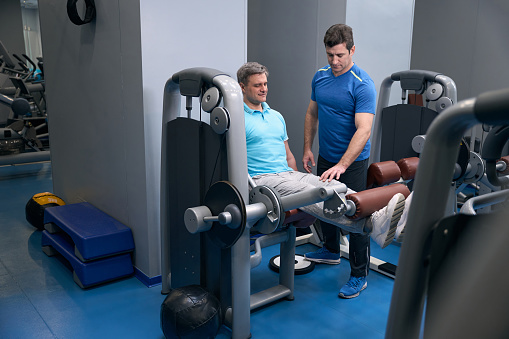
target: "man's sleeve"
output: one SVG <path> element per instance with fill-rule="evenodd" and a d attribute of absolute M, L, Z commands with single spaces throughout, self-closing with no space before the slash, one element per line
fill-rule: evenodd
<path fill-rule="evenodd" d="M 375 114 L 376 110 L 376 90 L 373 81 L 365 81 L 362 85 L 358 87 L 356 94 L 355 107 L 355 113 L 371 113 Z"/>

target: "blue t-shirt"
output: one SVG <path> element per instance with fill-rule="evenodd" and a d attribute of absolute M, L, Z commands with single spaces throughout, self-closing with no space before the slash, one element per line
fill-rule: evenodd
<path fill-rule="evenodd" d="M 286 157 L 286 150 L 284 142 L 288 139 L 285 122 L 283 116 L 278 112 L 272 109 L 264 102 L 262 105 L 263 111 L 253 110 L 244 103 L 246 139 L 248 170 L 250 177 L 261 174 L 278 173 L 292 170 L 288 165 Z"/>
<path fill-rule="evenodd" d="M 311 99 L 318 103 L 319 135 L 319 153 L 326 161 L 337 163 L 345 153 L 356 130 L 355 123 L 355 113 L 370 113 L 375 114 L 376 106 L 376 90 L 373 82 L 367 73 L 354 64 L 348 72 L 336 77 L 329 66 L 319 69 L 313 78 Z M 370 149 L 369 139 L 356 161 L 366 160 L 369 156 Z"/>

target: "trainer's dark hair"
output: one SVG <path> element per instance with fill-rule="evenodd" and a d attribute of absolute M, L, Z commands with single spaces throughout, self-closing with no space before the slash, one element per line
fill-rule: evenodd
<path fill-rule="evenodd" d="M 237 72 L 237 78 L 238 82 L 246 85 L 248 80 L 249 76 L 256 74 L 265 74 L 268 78 L 269 74 L 268 69 L 264 66 L 256 62 L 248 62 L 241 66 Z"/>
<path fill-rule="evenodd" d="M 335 24 L 328 29 L 325 34 L 324 39 L 324 43 L 326 47 L 333 47 L 339 44 L 346 43 L 346 47 L 349 52 L 354 44 L 352 28 L 345 24 Z"/>

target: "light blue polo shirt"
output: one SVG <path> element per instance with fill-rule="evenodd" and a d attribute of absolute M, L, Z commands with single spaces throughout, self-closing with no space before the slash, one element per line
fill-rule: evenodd
<path fill-rule="evenodd" d="M 286 157 L 286 150 L 284 142 L 288 139 L 285 122 L 283 116 L 278 112 L 270 108 L 268 104 L 263 101 L 262 106 L 263 111 L 253 110 L 244 103 L 245 121 L 247 154 L 248 172 L 251 177 L 261 174 L 278 173 L 292 170 L 288 165 Z"/>

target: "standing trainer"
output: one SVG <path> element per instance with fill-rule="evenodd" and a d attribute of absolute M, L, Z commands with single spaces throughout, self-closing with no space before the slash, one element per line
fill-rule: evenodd
<path fill-rule="evenodd" d="M 323 181 L 337 179 L 356 191 L 366 190 L 367 171 L 370 148 L 369 140 L 376 107 L 376 90 L 373 82 L 369 75 L 355 64 L 352 59 L 355 51 L 352 28 L 343 24 L 337 24 L 330 27 L 325 34 L 324 41 L 329 66 L 319 69 L 313 77 L 311 99 L 305 116 L 303 165 L 305 170 L 310 173 L 312 169 L 310 165 L 315 166 L 314 156 L 311 149 L 317 130 L 319 137 L 319 151 L 317 173 Z M 368 235 L 350 233 L 349 254 L 351 273 L 349 281 L 340 289 L 339 298 L 355 298 L 367 287 L 366 278 L 369 270 L 370 252 L 370 240 Z M 305 255 L 308 260 L 321 263 L 340 264 L 340 245 L 341 229 L 332 225 L 320 222 L 324 245 L 320 250 Z"/>

